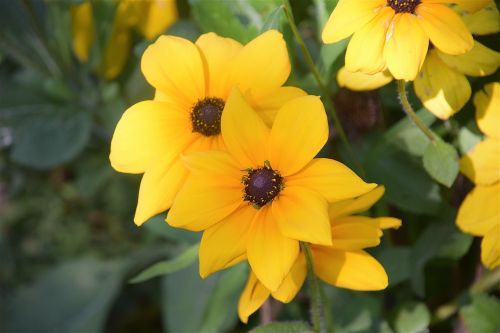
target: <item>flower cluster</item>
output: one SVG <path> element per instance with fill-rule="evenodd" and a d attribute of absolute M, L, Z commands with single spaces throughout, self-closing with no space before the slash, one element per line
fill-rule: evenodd
<path fill-rule="evenodd" d="M 243 46 L 234 40 L 211 33 L 202 35 L 195 43 L 175 36 L 162 36 L 145 50 L 141 64 L 146 80 L 157 89 L 154 100 L 140 102 L 129 108 L 119 121 L 112 139 L 110 159 L 115 170 L 130 173 L 144 173 L 140 188 L 135 222 L 140 225 L 154 215 L 169 210 L 166 220 L 170 225 L 194 231 L 203 231 L 199 252 L 200 272 L 202 277 L 247 260 L 251 268 L 250 283 L 254 283 L 283 301 L 290 301 L 302 284 L 306 272 L 300 241 L 310 247 L 314 257 L 314 271 L 320 278 L 334 285 L 361 290 L 378 290 L 387 287 L 387 276 L 382 266 L 362 249 L 379 244 L 382 229 L 399 226 L 400 220 L 387 218 L 376 219 L 347 215 L 370 208 L 383 194 L 383 188 L 364 181 L 346 166 L 332 159 L 315 157 L 327 142 L 329 134 L 327 115 L 319 97 L 308 95 L 301 89 L 283 86 L 290 73 L 290 65 L 286 45 L 281 34 L 271 29 Z M 243 321 L 263 302 L 245 299 L 256 297 L 248 286 L 242 297 L 240 315 Z M 291 280 L 296 283 L 292 289 L 285 287 Z M 302 277 L 302 282 L 294 278 L 295 274 Z"/>
<path fill-rule="evenodd" d="M 496 82 L 486 85 L 483 91 L 479 91 L 474 97 L 474 104 L 476 108 L 476 117 L 477 125 L 487 137 L 479 143 L 465 156 L 461 159 L 460 164 L 461 171 L 477 185 L 467 196 L 459 209 L 456 223 L 462 231 L 478 236 L 483 236 L 481 247 L 481 259 L 485 266 L 492 269 L 500 265 L 500 120 L 500 83 Z"/>
<path fill-rule="evenodd" d="M 500 16 L 494 1 L 452 1 L 457 4 L 451 9 L 444 5 L 451 1 L 402 1 L 394 0 L 383 6 L 383 1 L 364 1 L 363 10 L 371 9 L 373 18 L 363 16 L 360 20 L 371 20 L 362 27 L 359 21 L 353 21 L 352 25 L 360 24 L 359 28 L 350 28 L 356 31 L 348 47 L 346 55 L 346 66 L 337 73 L 339 85 L 354 90 L 369 90 L 381 87 L 396 79 L 412 80 L 415 92 L 426 108 L 441 119 L 447 119 L 461 109 L 471 97 L 471 88 L 466 76 L 486 76 L 495 72 L 500 65 L 500 54 L 471 39 L 470 35 L 485 35 L 500 32 Z M 342 23 L 334 17 L 345 15 L 357 1 L 341 1 L 332 16 L 332 23 L 326 27 L 323 36 L 324 41 L 336 41 L 345 35 L 339 35 L 343 30 L 332 30 Z M 426 33 L 431 44 L 427 47 L 427 43 Z M 404 29 L 409 29 L 407 35 Z"/>

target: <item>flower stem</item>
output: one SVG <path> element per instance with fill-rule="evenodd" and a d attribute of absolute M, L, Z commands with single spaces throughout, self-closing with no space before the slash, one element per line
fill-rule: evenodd
<path fill-rule="evenodd" d="M 405 112 L 415 124 L 428 138 L 433 144 L 436 140 L 432 132 L 421 120 L 416 114 L 411 105 L 408 99 L 406 88 L 406 84 L 404 80 L 397 80 L 397 89 L 401 104 Z"/>
<path fill-rule="evenodd" d="M 356 157 L 347 137 L 347 136 L 340 120 L 333 104 L 328 88 L 323 81 L 319 72 L 309 51 L 306 46 L 304 41 L 301 36 L 295 23 L 291 9 L 288 0 L 283 0 L 283 8 L 289 24 L 295 38 L 300 48 L 308 66 L 314 77 L 323 97 L 323 101 L 327 107 L 328 110 L 331 110 L 330 114 L 335 128 L 342 142 L 348 151 L 352 160 L 357 166 L 360 172 L 364 173 L 363 168 Z"/>
<path fill-rule="evenodd" d="M 301 242 L 301 247 L 306 259 L 310 287 L 311 307 L 311 321 L 313 325 L 314 332 L 319 333 L 326 332 L 325 318 L 324 313 L 324 309 L 322 301 L 322 292 L 321 287 L 315 274 L 313 268 L 313 260 L 311 251 L 308 244 L 304 242 Z"/>

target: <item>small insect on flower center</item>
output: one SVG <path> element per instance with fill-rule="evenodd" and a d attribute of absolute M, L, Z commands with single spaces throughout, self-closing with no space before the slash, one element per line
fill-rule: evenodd
<path fill-rule="evenodd" d="M 387 0 L 387 4 L 397 13 L 409 13 L 414 14 L 416 8 L 421 2 L 421 0 Z"/>
<path fill-rule="evenodd" d="M 284 187 L 283 178 L 278 171 L 272 169 L 268 161 L 266 161 L 263 167 L 255 169 L 253 168 L 246 170 L 248 174 L 242 177 L 242 182 L 244 185 L 244 190 L 243 199 L 249 202 L 257 209 L 259 209 L 272 201 L 280 192 Z"/>
<path fill-rule="evenodd" d="M 192 127 L 192 131 L 200 133 L 206 136 L 210 136 L 219 135 L 221 132 L 221 118 L 222 114 L 225 104 L 223 100 L 219 98 L 213 97 L 208 97 L 200 100 L 193 106 L 191 114 Z"/>

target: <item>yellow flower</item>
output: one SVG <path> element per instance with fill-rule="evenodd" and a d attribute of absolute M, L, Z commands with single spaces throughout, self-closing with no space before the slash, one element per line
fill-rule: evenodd
<path fill-rule="evenodd" d="M 467 196 L 459 209 L 456 223 L 462 231 L 478 236 L 483 236 L 481 247 L 481 259 L 485 266 L 491 269 L 500 265 L 500 83 L 496 82 L 486 85 L 484 91 L 479 91 L 474 98 L 474 104 L 476 108 L 476 120 L 479 127 L 486 135 L 485 139 L 479 143 L 465 156 L 461 159 L 460 164 L 461 171 L 477 185 Z"/>
<path fill-rule="evenodd" d="M 377 260 L 362 249 L 376 246 L 380 243 L 381 229 L 392 228 L 398 228 L 401 224 L 400 220 L 388 217 L 374 218 L 352 215 L 367 210 L 380 199 L 384 192 L 384 188 L 380 186 L 370 192 L 358 198 L 339 202 L 329 206 L 329 217 L 331 225 L 332 245 L 328 246 L 312 245 L 311 250 L 313 257 L 313 270 L 318 277 L 328 283 L 338 287 L 364 291 L 385 289 L 388 283 L 388 278 L 384 269 Z M 276 291 L 272 292 L 259 281 L 254 273 L 250 272 L 246 286 L 240 297 L 238 311 L 241 321 L 247 323 L 248 317 L 260 307 L 270 295 L 274 298 L 284 303 L 290 302 L 295 296 L 303 284 L 307 273 L 306 261 L 303 253 L 301 252 L 289 273 Z"/>
<path fill-rule="evenodd" d="M 132 42 L 132 33 L 134 28 L 147 39 L 151 39 L 156 37 L 164 31 L 176 20 L 178 15 L 175 3 L 175 0 L 144 0 L 140 1 L 132 0 L 118 0 L 111 32 L 108 41 L 102 55 L 102 61 L 98 70 L 105 78 L 110 79 L 114 78 L 121 72 L 127 61 Z M 76 57 L 82 62 L 87 62 L 89 57 L 90 50 L 93 44 L 95 37 L 95 28 L 93 20 L 92 3 L 87 0 L 71 9 L 72 19 L 73 47 Z"/>
<path fill-rule="evenodd" d="M 419 74 L 413 82 L 415 92 L 426 108 L 441 119 L 447 119 L 461 109 L 467 102 L 471 95 L 471 88 L 466 76 L 486 76 L 495 72 L 500 65 L 500 53 L 486 47 L 475 40 L 472 49 L 463 55 L 448 55 L 434 48 L 429 51 Z M 340 86 L 358 91 L 376 89 L 391 82 L 393 78 L 388 70 L 371 75 L 360 72 L 351 72 L 344 67 L 338 71 L 337 80 Z M 497 7 L 491 0 L 488 5 L 481 10 L 471 14 L 458 7 L 457 9 L 463 17 L 467 18 L 466 22 L 471 32 L 478 34 L 497 32 L 500 30 L 500 19 Z"/>
<path fill-rule="evenodd" d="M 428 49 L 429 41 L 443 53 L 455 55 L 462 54 L 470 50 L 473 45 L 472 37 L 460 16 L 451 9 L 447 4 L 467 2 L 471 0 L 339 0 L 337 6 L 331 15 L 323 30 L 322 38 L 325 43 L 335 43 L 353 34 L 346 51 L 346 66 L 349 71 L 374 74 L 388 69 L 396 79 L 414 80 L 422 66 Z"/>
<path fill-rule="evenodd" d="M 376 184 L 367 184 L 344 165 L 334 160 L 314 157 L 326 143 L 328 136 L 328 126 L 326 114 L 319 97 L 311 96 L 298 97 L 282 105 L 270 130 L 239 92 L 236 88 L 229 97 L 222 118 L 222 136 L 228 152 L 207 151 L 189 155 L 184 158 L 192 173 L 176 198 L 167 216 L 167 222 L 174 226 L 196 231 L 204 230 L 200 246 L 200 273 L 202 277 L 241 261 L 247 258 L 258 279 L 270 290 L 275 291 L 289 272 L 299 253 L 299 240 L 317 244 L 332 245 L 327 203 L 356 197 L 373 189 Z"/>
<path fill-rule="evenodd" d="M 278 108 L 288 100 L 305 94 L 301 89 L 282 86 L 290 74 L 290 65 L 286 45 L 280 33 L 274 30 L 261 35 L 244 46 L 232 39 L 220 37 L 213 33 L 204 34 L 194 43 L 182 38 L 171 36 L 162 36 L 145 50 L 141 64 L 143 74 L 156 91 L 154 100 L 140 102 L 132 106 L 124 113 L 115 130 L 111 144 L 110 162 L 117 171 L 128 173 L 144 173 L 140 188 L 135 220 L 136 224 L 140 225 L 152 216 L 169 209 L 188 172 L 180 159 L 181 153 L 212 149 L 223 149 L 224 145 L 220 132 L 220 121 L 225 102 L 233 86 L 243 90 L 247 100 L 268 123 L 272 122 Z"/>

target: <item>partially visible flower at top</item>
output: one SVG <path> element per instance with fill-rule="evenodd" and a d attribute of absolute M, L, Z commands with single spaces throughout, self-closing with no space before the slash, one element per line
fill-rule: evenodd
<path fill-rule="evenodd" d="M 486 76 L 495 72 L 500 65 L 500 53 L 490 49 L 475 40 L 472 49 L 463 55 L 448 55 L 435 48 L 429 50 L 421 71 L 413 82 L 415 92 L 426 108 L 441 119 L 447 119 L 461 109 L 471 97 L 471 88 L 466 76 Z M 495 2 L 491 1 L 487 6 L 472 14 L 465 12 L 461 7 L 455 7 L 463 16 L 468 27 L 471 32 L 477 35 L 500 32 L 500 17 Z M 359 72 L 351 72 L 344 67 L 337 72 L 337 81 L 341 87 L 346 87 L 352 90 L 367 90 L 376 89 L 387 84 L 394 79 L 388 70 L 371 75 Z"/>
<path fill-rule="evenodd" d="M 352 72 L 362 72 L 368 74 L 375 74 L 388 69 L 395 79 L 414 80 L 420 70 L 425 59 L 430 41 L 437 49 L 446 54 L 456 55 L 465 53 L 473 48 L 473 40 L 471 35 L 460 16 L 449 7 L 450 2 L 460 4 L 469 2 L 472 0 L 340 0 L 325 26 L 321 37 L 325 43 L 335 43 L 354 34 L 348 45 L 345 60 L 347 69 Z"/>
<path fill-rule="evenodd" d="M 112 79 L 120 74 L 128 59 L 132 44 L 132 34 L 134 29 L 147 39 L 153 39 L 163 32 L 177 20 L 178 15 L 175 0 L 117 0 L 114 17 L 110 34 L 102 54 L 102 60 L 98 70 L 106 79 Z M 93 8 L 91 0 L 87 0 L 80 4 L 73 6 L 71 10 L 72 22 L 73 48 L 75 55 L 80 62 L 87 62 L 92 47 L 96 38 L 96 22 L 94 22 Z"/>
<path fill-rule="evenodd" d="M 474 104 L 476 108 L 476 121 L 480 129 L 487 136 L 460 160 L 460 168 L 463 173 L 476 184 L 475 188 L 469 193 L 459 209 L 456 222 L 459 228 L 464 232 L 483 237 L 481 245 L 481 259 L 485 266 L 492 269 L 500 265 L 500 82 L 486 84 L 483 91 L 478 91 L 474 97 Z"/>
<path fill-rule="evenodd" d="M 143 173 L 134 223 L 140 225 L 151 217 L 170 208 L 175 196 L 189 174 L 180 158 L 180 154 L 211 149 L 225 149 L 221 134 L 221 119 L 227 98 L 232 88 L 237 87 L 244 92 L 245 98 L 268 124 L 272 122 L 279 107 L 287 101 L 296 97 L 307 95 L 301 89 L 283 86 L 290 73 L 290 64 L 286 45 L 281 34 L 275 30 L 269 30 L 244 46 L 232 39 L 221 37 L 213 33 L 202 34 L 195 43 L 175 36 L 162 36 L 145 50 L 140 66 L 146 79 L 156 90 L 154 100 L 140 102 L 126 110 L 116 127 L 111 144 L 110 162 L 115 170 L 127 173 Z"/>
<path fill-rule="evenodd" d="M 382 234 L 382 229 L 397 228 L 402 224 L 399 219 L 388 217 L 381 217 L 375 218 L 353 215 L 367 210 L 381 198 L 384 192 L 384 186 L 379 186 L 370 192 L 357 198 L 330 204 L 329 209 L 329 216 L 331 227 L 332 244 L 328 246 L 311 245 L 314 273 L 322 280 L 332 285 L 343 288 L 365 291 L 386 289 L 388 282 L 388 277 L 381 264 L 363 249 L 379 245 Z M 245 289 L 239 298 L 238 313 L 242 322 L 247 323 L 248 317 L 262 305 L 270 295 L 274 298 L 284 303 L 290 302 L 295 296 L 303 284 L 307 273 L 307 267 L 303 251 L 297 258 L 290 272 L 276 291 L 272 292 L 259 281 L 251 270 Z"/>
<path fill-rule="evenodd" d="M 227 102 L 222 118 L 222 136 L 228 151 L 210 151 L 194 153 L 183 157 L 192 173 L 176 198 L 167 216 L 167 222 L 173 226 L 196 231 L 204 230 L 200 245 L 200 273 L 202 277 L 235 264 L 247 258 L 258 279 L 271 291 L 276 291 L 299 255 L 299 240 L 315 244 L 332 245 L 328 212 L 328 202 L 335 202 L 357 197 L 373 189 L 377 184 L 367 184 L 342 163 L 327 158 L 314 158 L 328 140 L 328 124 L 325 110 L 318 96 L 299 97 L 288 102 L 279 111 L 270 130 L 255 111 L 247 104 L 239 91 L 234 89 Z"/>

